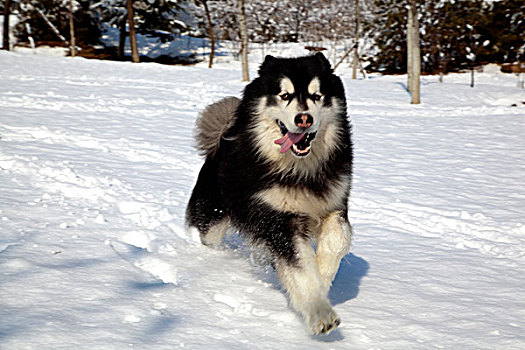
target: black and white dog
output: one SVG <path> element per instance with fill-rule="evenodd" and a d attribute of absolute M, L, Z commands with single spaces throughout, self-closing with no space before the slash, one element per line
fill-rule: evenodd
<path fill-rule="evenodd" d="M 256 244 L 261 244 L 270 252 L 281 283 L 288 293 L 291 305 L 303 315 L 310 332 L 314 334 L 327 334 L 340 325 L 340 320 L 330 305 L 327 295 L 342 258 L 348 253 L 352 231 L 348 220 L 347 209 L 352 173 L 352 148 L 350 123 L 347 118 L 345 94 L 342 82 L 333 72 L 327 59 L 320 53 L 313 56 L 294 58 L 275 58 L 268 55 L 259 70 L 259 76 L 245 87 L 243 99 L 229 97 L 207 107 L 198 119 L 196 136 L 200 153 L 206 157 L 187 207 L 187 224 L 198 229 L 203 245 L 218 245 L 228 227 L 232 226 Z"/>

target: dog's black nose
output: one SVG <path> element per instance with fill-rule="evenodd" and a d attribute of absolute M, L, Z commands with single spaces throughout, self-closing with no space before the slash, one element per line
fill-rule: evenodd
<path fill-rule="evenodd" d="M 299 127 L 302 128 L 309 128 L 313 123 L 313 118 L 310 114 L 304 113 L 300 113 L 299 115 L 298 113 L 294 119 L 295 124 Z"/>

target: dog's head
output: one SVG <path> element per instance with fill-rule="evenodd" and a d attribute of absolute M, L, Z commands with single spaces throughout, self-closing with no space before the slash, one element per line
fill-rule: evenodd
<path fill-rule="evenodd" d="M 274 159 L 279 158 L 279 154 L 286 154 L 290 151 L 293 156 L 300 158 L 313 154 L 318 157 L 327 152 L 333 145 L 339 123 L 340 112 L 346 110 L 344 90 L 341 80 L 334 74 L 327 59 L 319 52 L 317 55 L 295 58 L 276 58 L 268 55 L 259 70 L 259 77 L 254 81 L 256 88 L 252 89 L 258 97 L 253 102 L 257 102 L 256 111 L 258 120 L 254 128 L 256 134 L 259 150 L 269 158 Z"/>

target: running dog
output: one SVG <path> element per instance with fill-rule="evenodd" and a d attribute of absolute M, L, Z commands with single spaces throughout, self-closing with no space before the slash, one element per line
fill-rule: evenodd
<path fill-rule="evenodd" d="M 287 58 L 266 57 L 258 72 L 258 77 L 246 86 L 241 100 L 231 96 L 209 106 L 200 114 L 196 124 L 196 137 L 199 151 L 205 160 L 188 204 L 186 218 L 188 226 L 198 229 L 202 244 L 214 246 L 220 243 L 228 227 L 233 227 L 255 244 L 264 246 L 269 251 L 281 283 L 288 293 L 291 306 L 302 314 L 311 334 L 328 334 L 340 324 L 340 319 L 333 310 L 327 296 L 342 259 L 349 251 L 352 229 L 347 217 L 348 201 L 351 185 L 353 156 L 350 124 L 346 112 L 345 92 L 341 79 L 334 74 L 330 64 L 322 53 L 311 56 Z"/>

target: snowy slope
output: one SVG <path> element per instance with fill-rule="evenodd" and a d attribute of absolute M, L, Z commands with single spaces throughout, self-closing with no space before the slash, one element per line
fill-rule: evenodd
<path fill-rule="evenodd" d="M 234 234 L 219 251 L 204 247 L 183 228 L 185 206 L 202 161 L 193 150 L 192 131 L 194 119 L 206 104 L 228 95 L 239 95 L 243 88 L 237 63 L 214 68 L 165 66 L 26 55 L 0 52 L 0 349 L 392 349 L 525 349 L 525 124 L 524 91 L 517 88 L 515 76 L 489 72 L 478 75 L 475 89 L 468 87 L 469 75 L 449 75 L 441 85 L 432 77 L 423 77 L 421 106 L 411 106 L 403 85 L 406 77 L 378 77 L 354 82 L 344 75 L 354 130 L 356 163 L 350 213 L 355 233 L 352 251 L 344 260 L 329 295 L 344 323 L 329 337 L 309 337 L 300 317 L 289 308 L 272 269 Z"/>

